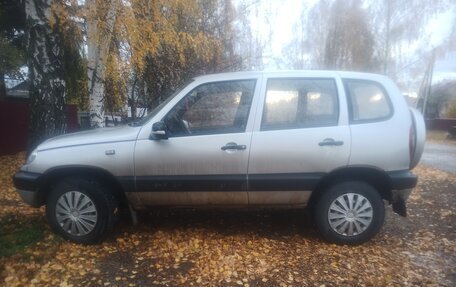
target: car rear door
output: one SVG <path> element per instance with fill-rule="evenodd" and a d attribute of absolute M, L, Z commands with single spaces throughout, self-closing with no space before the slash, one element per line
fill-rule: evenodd
<path fill-rule="evenodd" d="M 249 199 L 249 204 L 305 204 L 310 196 L 311 191 L 325 174 L 333 170 L 347 165 L 350 151 L 350 131 L 347 119 L 347 107 L 342 84 L 337 74 L 317 72 L 303 75 L 291 74 L 272 75 L 265 77 L 260 94 L 260 101 L 254 129 L 248 169 Z"/>

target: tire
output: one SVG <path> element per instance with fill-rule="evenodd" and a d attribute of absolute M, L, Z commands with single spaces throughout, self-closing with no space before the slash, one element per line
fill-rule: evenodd
<path fill-rule="evenodd" d="M 49 224 L 54 231 L 66 239 L 73 242 L 83 244 L 93 244 L 101 242 L 113 228 L 118 218 L 118 201 L 109 191 L 105 186 L 97 182 L 83 178 L 67 178 L 57 183 L 52 189 L 47 199 L 46 208 L 46 216 Z"/>
<path fill-rule="evenodd" d="M 345 244 L 354 245 L 366 242 L 378 233 L 382 226 L 384 221 L 385 211 L 383 200 L 377 190 L 367 183 L 360 181 L 348 181 L 335 184 L 328 189 L 319 199 L 316 204 L 314 211 L 314 220 L 323 237 L 329 241 L 338 244 Z M 351 202 L 351 208 L 349 208 L 349 202 Z"/>

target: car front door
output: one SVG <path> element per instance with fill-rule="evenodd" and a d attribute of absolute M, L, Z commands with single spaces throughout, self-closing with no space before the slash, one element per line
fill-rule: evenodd
<path fill-rule="evenodd" d="M 141 138 L 137 140 L 135 152 L 136 193 L 134 198 L 136 205 L 176 205 L 247 204 L 247 170 L 250 147 L 252 124 L 248 125 L 251 106 L 255 91 L 256 79 L 251 80 L 235 80 L 205 83 L 196 86 L 174 105 L 161 119 L 160 125 L 164 127 L 168 138 L 159 140 L 155 139 Z"/>
<path fill-rule="evenodd" d="M 252 137 L 252 145 L 248 171 L 249 181 L 249 204 L 306 204 L 311 192 L 322 177 L 327 173 L 339 167 L 346 166 L 348 162 L 350 149 L 350 132 L 347 120 L 347 109 L 342 87 L 337 77 L 329 77 L 313 78 L 309 77 L 295 78 L 268 78 L 263 85 L 261 103 L 259 107 L 263 111 L 257 115 L 256 125 Z"/>

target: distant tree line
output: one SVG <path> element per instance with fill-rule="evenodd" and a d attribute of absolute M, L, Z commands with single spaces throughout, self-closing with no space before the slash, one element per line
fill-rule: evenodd
<path fill-rule="evenodd" d="M 456 2 L 449 0 L 437 0 L 433 1 L 415 0 L 321 0 L 311 7 L 304 7 L 300 19 L 296 21 L 294 37 L 284 50 L 286 66 L 301 69 L 327 69 L 369 71 L 385 74 L 396 80 L 400 80 L 400 72 L 406 67 L 413 67 L 408 55 L 409 51 L 403 47 L 420 39 L 424 41 L 429 39 L 422 39 L 428 22 L 433 17 L 439 13 L 456 8 Z M 417 51 L 420 64 L 413 75 L 423 77 L 423 68 L 430 57 L 432 49 L 437 48 L 442 52 L 449 48 L 455 49 L 455 40 L 450 38 L 445 41 L 441 47 L 425 47 Z M 456 22 L 452 22 L 452 36 L 456 31 Z"/>

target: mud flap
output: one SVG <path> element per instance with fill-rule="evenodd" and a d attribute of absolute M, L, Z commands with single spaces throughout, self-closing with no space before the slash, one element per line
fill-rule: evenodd
<path fill-rule="evenodd" d="M 392 207 L 394 212 L 404 217 L 408 216 L 407 215 L 407 210 L 405 201 L 400 200 L 402 201 L 397 201 L 392 203 Z"/>
<path fill-rule="evenodd" d="M 411 192 L 411 189 L 407 189 L 403 190 L 393 190 L 392 195 L 392 207 L 394 212 L 404 217 L 408 216 L 407 215 L 407 211 L 406 202 Z"/>
<path fill-rule="evenodd" d="M 129 209 L 132 221 L 133 226 L 136 226 L 138 223 L 138 219 L 137 212 L 129 203 Z"/>

